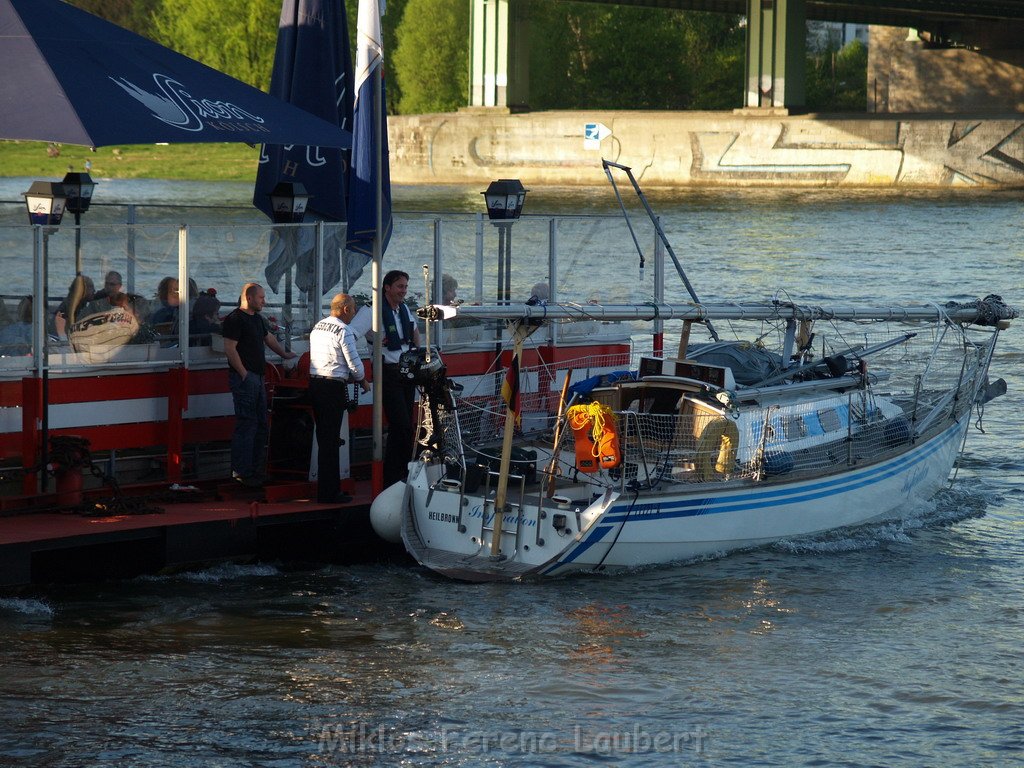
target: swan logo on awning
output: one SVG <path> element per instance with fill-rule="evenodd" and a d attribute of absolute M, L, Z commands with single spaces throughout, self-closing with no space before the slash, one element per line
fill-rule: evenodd
<path fill-rule="evenodd" d="M 209 128 L 216 131 L 270 131 L 264 125 L 264 119 L 250 113 L 233 103 L 194 97 L 181 82 L 162 74 L 153 74 L 159 92 L 150 92 L 123 78 L 109 78 L 116 84 L 150 111 L 154 117 L 169 125 L 191 132 L 197 132 Z"/>

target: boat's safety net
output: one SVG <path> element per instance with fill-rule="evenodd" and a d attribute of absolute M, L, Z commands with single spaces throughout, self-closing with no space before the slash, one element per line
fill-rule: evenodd
<path fill-rule="evenodd" d="M 520 423 L 518 431 L 527 436 L 552 431 L 556 421 L 561 390 L 566 374 L 571 371 L 573 383 L 597 375 L 630 368 L 631 358 L 628 353 L 600 355 L 548 364 L 520 367 Z M 475 378 L 456 399 L 461 434 L 468 445 L 479 446 L 501 440 L 505 421 L 506 407 L 501 392 L 506 370 L 500 370 Z"/>
<path fill-rule="evenodd" d="M 983 383 L 995 335 L 986 331 L 981 339 L 967 340 L 958 326 L 899 326 L 886 333 L 882 324 L 869 324 L 830 338 L 817 337 L 814 350 L 817 360 L 845 351 L 850 359 L 849 388 L 839 392 L 825 388 L 795 398 L 777 397 L 744 400 L 742 387 L 724 404 L 715 396 L 693 397 L 671 387 L 645 386 L 598 387 L 592 396 L 614 412 L 622 456 L 622 467 L 583 477 L 575 468 L 571 429 L 563 429 L 557 451 L 552 441 L 564 369 L 574 368 L 573 381 L 627 367 L 625 359 L 591 359 L 521 369 L 523 444 L 534 435 L 541 470 L 554 452 L 560 477 L 609 486 L 653 487 L 659 484 L 766 479 L 783 476 L 820 474 L 894 455 L 968 414 Z M 457 400 L 457 412 L 444 419 L 442 444 L 446 461 L 463 465 L 479 463 L 495 465 L 505 418 L 505 405 L 500 393 L 503 371 L 484 378 Z M 868 349 L 910 330 L 915 337 L 865 356 L 866 386 L 856 359 L 856 349 Z M 806 377 L 808 381 L 827 381 L 836 374 L 822 370 Z"/>

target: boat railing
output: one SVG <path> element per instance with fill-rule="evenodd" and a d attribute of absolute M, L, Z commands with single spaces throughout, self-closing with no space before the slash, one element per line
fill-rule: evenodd
<path fill-rule="evenodd" d="M 30 370 L 48 366 L 70 371 L 83 361 L 67 355 L 51 358 L 42 354 L 48 338 L 68 333 L 55 326 L 57 307 L 79 293 L 73 287 L 80 274 L 96 292 L 103 290 L 107 274 L 117 273 L 143 331 L 153 316 L 172 305 L 159 292 L 165 278 L 177 280 L 191 310 L 198 294 L 213 291 L 222 304 L 216 315 L 222 318 L 235 306 L 243 284 L 254 280 L 267 288 L 266 318 L 273 317 L 286 347 L 292 338 L 302 338 L 327 311 L 333 293 L 347 292 L 366 302 L 371 297 L 370 274 L 362 256 L 345 250 L 345 223 L 271 225 L 256 213 L 204 215 L 201 209 L 178 210 L 165 206 L 153 216 L 141 208 L 123 223 L 96 201 L 86 225 L 45 230 L 19 223 L 24 212 L 0 225 L 0 252 L 11 266 L 0 302 L 0 330 L 13 320 L 18 303 L 27 296 L 48 298 L 33 306 L 33 318 L 23 340 L 0 355 L 25 358 L 0 364 L 0 374 L 7 369 Z M 514 268 L 508 282 L 492 283 L 491 257 L 500 249 L 499 232 L 483 215 L 396 214 L 387 267 L 418 276 L 425 261 L 429 264 L 430 286 L 413 279 L 408 300 L 414 306 L 444 299 L 443 286 L 457 284 L 457 300 L 469 303 L 521 303 L 534 296 L 551 301 L 647 301 L 652 288 L 629 280 L 597 283 L 585 265 L 595 260 L 618 261 L 630 246 L 618 216 L 524 216 L 515 226 Z M 502 343 L 502 327 L 470 319 L 468 324 L 438 322 L 435 337 L 444 345 Z M 571 342 L 590 335 L 601 321 L 590 319 L 577 323 L 554 323 L 537 334 L 538 343 Z M 164 349 L 200 319 L 185 311 L 187 318 L 159 339 Z M 639 235 L 654 246 L 655 232 L 647 226 Z M 187 368 L 191 362 L 185 345 L 177 363 Z M 144 332 L 122 345 L 144 342 Z M 617 340 L 628 338 L 627 325 Z M 90 299 L 82 297 L 83 312 Z"/>
<path fill-rule="evenodd" d="M 540 440 L 530 444 L 538 448 L 538 466 L 545 466 L 554 454 L 557 475 L 576 481 L 648 488 L 663 482 L 761 481 L 788 474 L 821 474 L 872 461 L 905 449 L 924 434 L 942 428 L 971 407 L 982 381 L 995 337 L 992 333 L 979 342 L 965 343 L 962 334 L 920 331 L 912 340 L 875 354 L 863 377 L 847 376 L 842 388 L 812 388 L 795 403 L 779 395 L 777 403 L 725 405 L 711 399 L 703 408 L 677 390 L 666 388 L 661 399 L 653 386 L 645 397 L 626 404 L 623 400 L 637 398 L 641 382 L 594 390 L 594 396 L 612 408 L 618 421 L 624 466 L 598 479 L 577 473 L 569 453 Z M 445 432 L 446 451 L 462 461 L 460 472 L 466 476 L 465 445 L 473 446 L 473 462 L 495 464 L 506 406 L 500 394 L 504 368 L 483 376 L 457 400 L 458 426 Z M 558 394 L 568 368 L 574 368 L 573 382 L 583 379 L 585 373 L 628 367 L 625 360 L 616 359 L 571 361 L 522 368 L 521 435 L 524 440 L 554 433 Z M 858 341 L 869 346 L 888 336 L 877 329 L 859 330 Z M 849 335 L 834 344 L 849 347 Z"/>
<path fill-rule="evenodd" d="M 861 392 L 852 392 L 816 401 L 810 405 L 775 406 L 736 417 L 701 414 L 659 414 L 630 411 L 616 413 L 622 461 L 621 467 L 609 471 L 609 476 L 625 490 L 671 484 L 767 480 L 783 476 L 824 474 L 857 464 L 866 463 L 904 448 L 911 440 L 910 424 L 900 409 L 887 414 L 863 405 Z"/>
<path fill-rule="evenodd" d="M 931 365 L 914 377 L 912 387 L 903 396 L 910 401 L 909 414 L 915 439 L 937 426 L 951 419 L 958 419 L 973 407 L 978 390 L 983 385 L 990 357 L 996 341 L 995 333 L 978 340 L 968 341 L 958 336 L 956 345 L 948 344 L 945 348 L 937 350 Z"/>
<path fill-rule="evenodd" d="M 512 552 L 502 552 L 508 560 L 514 559 L 522 544 L 522 528 L 525 522 L 525 512 L 526 478 L 525 474 L 509 473 L 509 482 L 515 482 L 518 490 L 518 501 L 506 501 L 506 507 L 503 511 L 496 508 L 496 497 L 491 493 L 492 481 L 497 482 L 500 473 L 496 470 L 490 469 L 485 473 L 485 485 L 482 497 L 480 533 L 478 539 L 478 554 L 483 550 L 487 531 L 493 535 L 498 514 L 504 514 L 501 536 L 510 534 L 509 523 L 515 521 L 514 540 L 514 548 Z"/>

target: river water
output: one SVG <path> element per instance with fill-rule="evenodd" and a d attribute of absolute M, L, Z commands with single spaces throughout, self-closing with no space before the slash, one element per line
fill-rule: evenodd
<path fill-rule="evenodd" d="M 528 585 L 463 585 L 442 580 L 416 567 L 390 564 L 296 569 L 281 563 L 218 567 L 202 572 L 102 584 L 44 587 L 0 598 L 0 764 L 7 766 L 507 766 L 663 765 L 820 766 L 1010 766 L 1024 760 L 1024 456 L 1024 349 L 1019 323 L 1002 336 L 991 370 L 1009 383 L 1009 394 L 986 407 L 983 435 L 973 429 L 952 487 L 910 511 L 906 519 L 711 560 L 613 577 L 592 576 Z M 1011 304 L 1023 305 L 1024 196 L 1019 194 L 868 196 L 832 191 L 731 192 L 651 196 L 701 296 L 762 298 L 782 288 L 797 299 L 959 299 L 1000 292 Z M 527 204 L 539 212 L 608 209 L 607 190 L 532 192 Z M 480 190 L 400 190 L 399 207 L 475 209 Z M 150 183 L 138 189 L 195 200 L 198 190 Z"/>

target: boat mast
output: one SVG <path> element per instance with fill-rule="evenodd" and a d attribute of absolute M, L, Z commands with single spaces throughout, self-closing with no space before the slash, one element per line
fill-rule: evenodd
<path fill-rule="evenodd" d="M 502 447 L 500 457 L 498 480 L 494 504 L 494 523 L 492 535 L 491 560 L 505 559 L 500 552 L 502 531 L 507 502 L 507 492 L 511 461 L 511 452 L 517 416 L 516 412 L 510 404 L 506 409 Z M 512 365 L 521 360 L 524 341 L 540 326 L 521 322 L 514 324 L 512 329 L 513 355 Z M 518 390 L 518 381 L 515 386 Z"/>
<path fill-rule="evenodd" d="M 872 306 L 851 305 L 839 306 L 802 305 L 788 302 L 736 303 L 730 304 L 652 303 L 639 304 L 608 304 L 604 305 L 569 303 L 538 305 L 520 305 L 458 306 L 453 314 L 482 319 L 514 320 L 519 319 L 546 320 L 631 320 L 652 321 L 656 319 L 703 321 L 710 319 L 721 319 L 751 321 L 820 320 L 854 321 L 865 320 L 903 322 L 936 322 L 948 319 L 953 322 L 972 323 L 994 315 L 999 322 L 1018 317 L 1017 310 L 1006 305 L 981 302 L 945 307 L 936 305 Z M 449 307 L 448 316 L 454 316 Z M 441 317 L 441 307 L 436 310 Z"/>
<path fill-rule="evenodd" d="M 602 159 L 602 165 L 615 193 L 624 215 L 635 245 L 641 258 L 641 271 L 643 267 L 643 255 L 610 169 L 615 168 L 625 172 L 664 246 L 671 257 L 678 273 L 693 301 L 699 304 L 699 299 L 671 245 L 657 217 L 648 202 L 638 183 L 632 173 L 631 168 L 614 162 Z M 709 319 L 705 317 L 703 321 L 714 341 L 719 341 L 718 335 Z"/>

